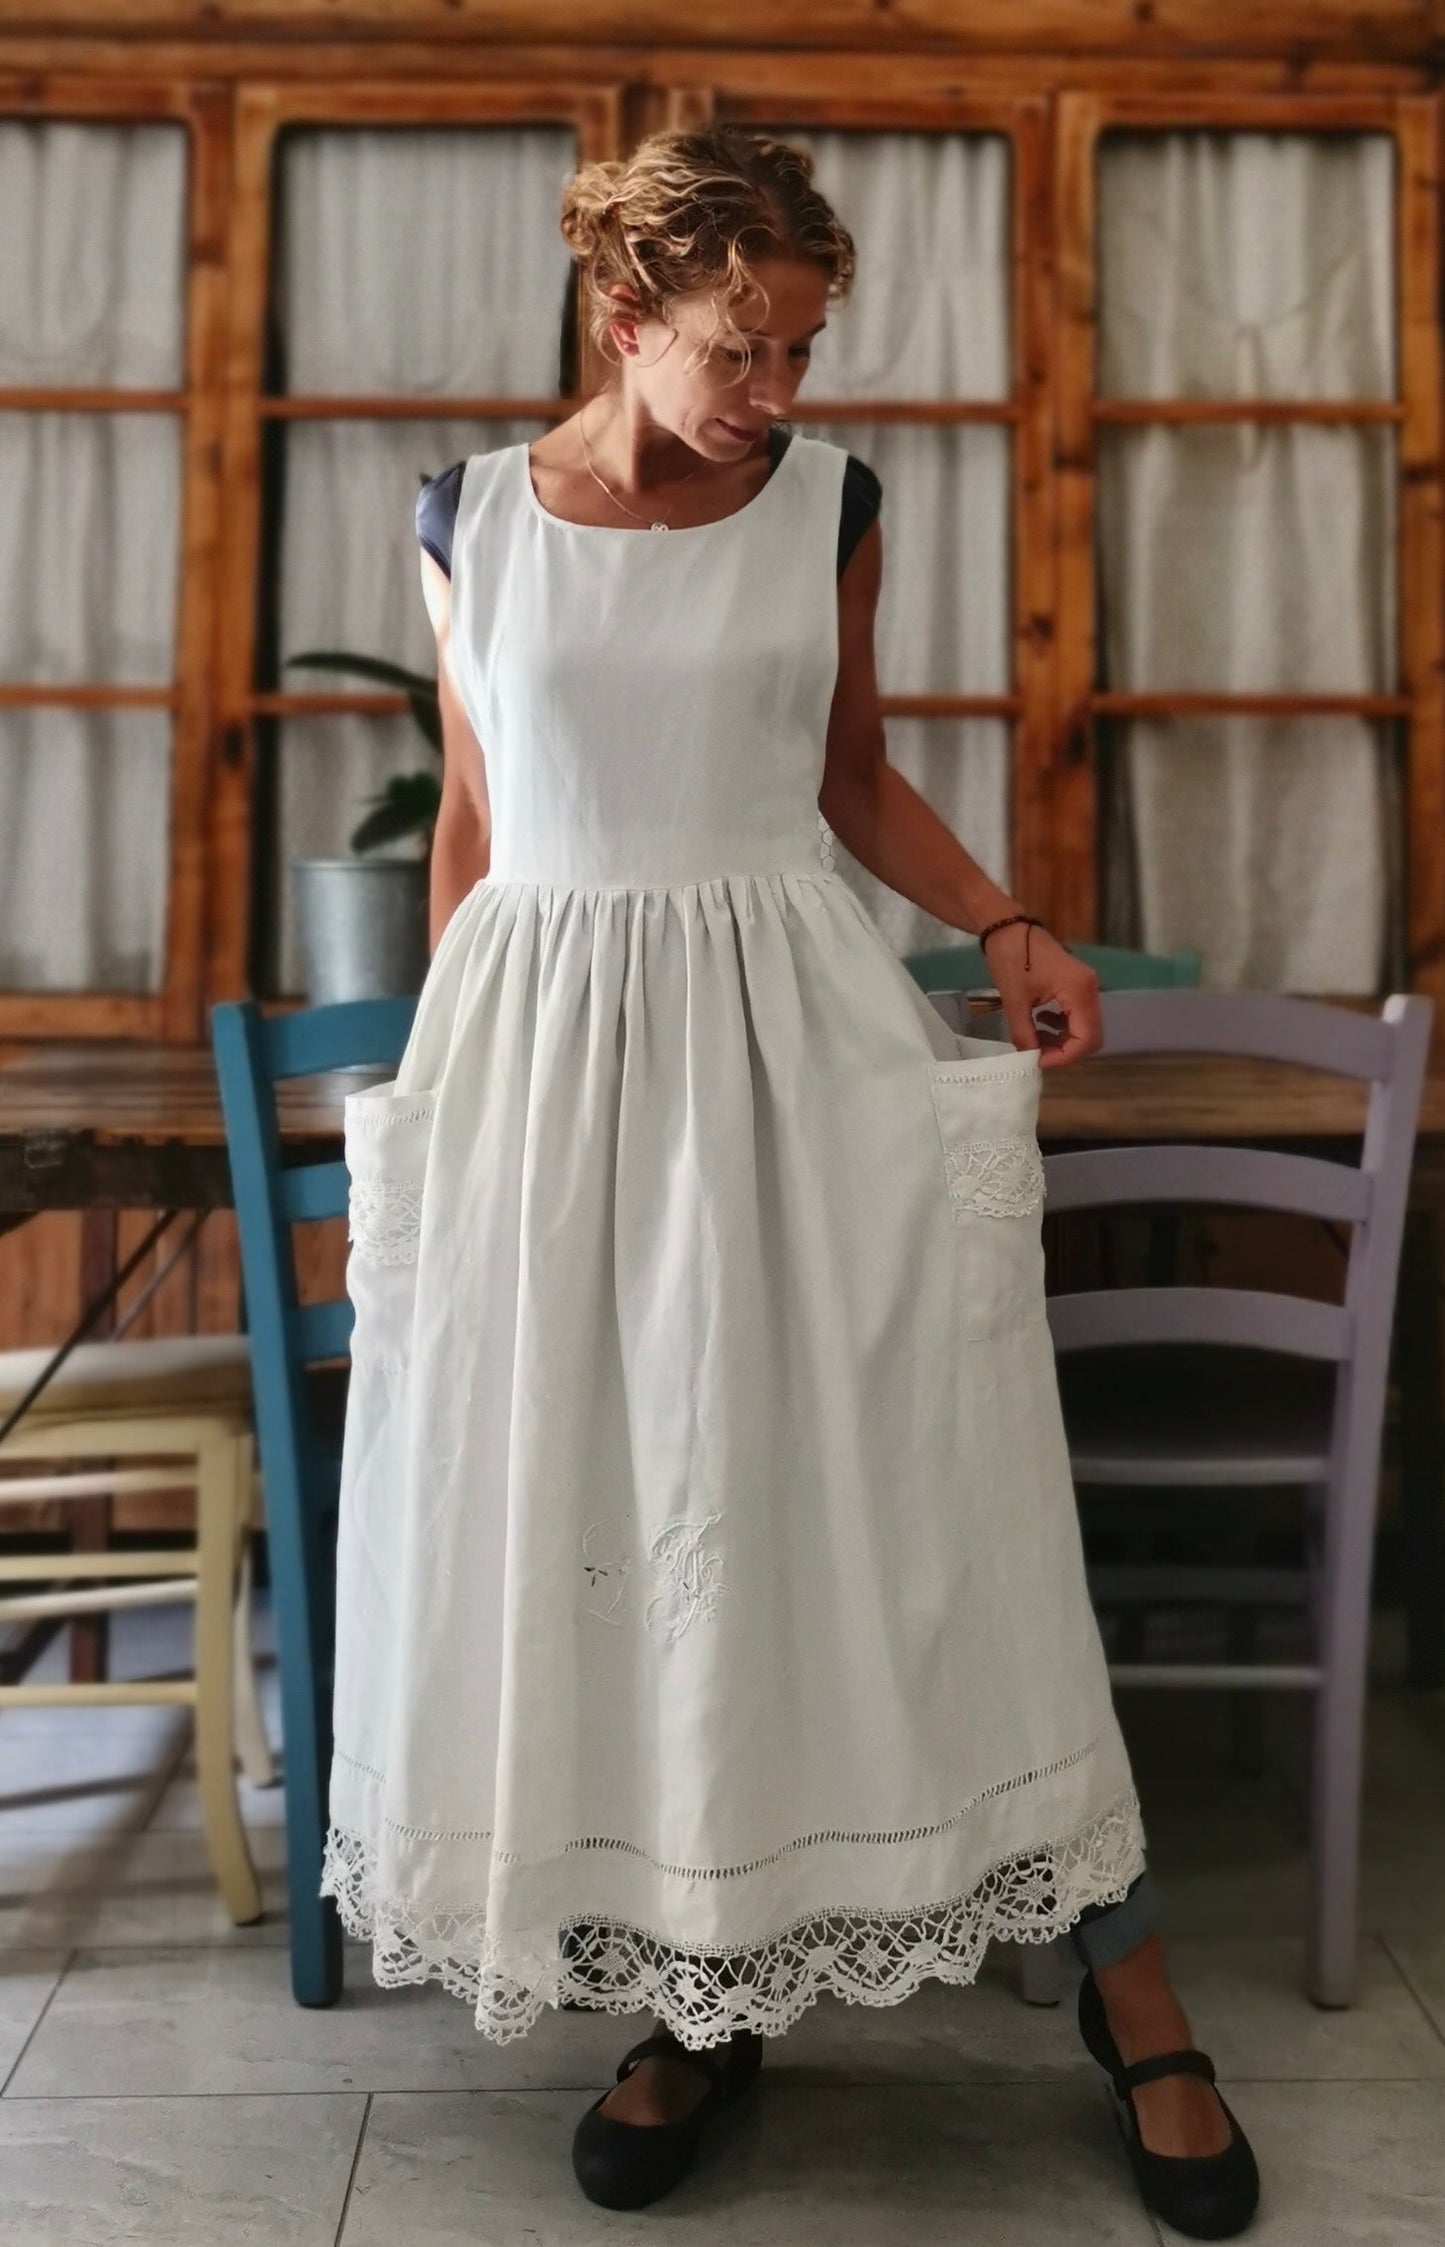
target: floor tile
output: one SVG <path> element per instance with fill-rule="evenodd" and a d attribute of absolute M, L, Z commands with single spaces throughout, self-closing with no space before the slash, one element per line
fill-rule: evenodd
<path fill-rule="evenodd" d="M 1382 1938 L 1382 1946 L 1392 1958 L 1406 1983 L 1441 2038 L 1445 2043 L 1445 1929 L 1417 1934 L 1388 1929 Z M 1443 1896 L 1441 1917 L 1445 1919 L 1445 1896 Z"/>
<path fill-rule="evenodd" d="M 1221 2086 L 1255 2152 L 1261 2176 L 1260 2206 L 1247 2234 L 1251 2247 L 1439 2247 L 1445 2236 L 1445 2085 L 1438 2083 L 1231 2083 L 1221 2076 Z M 1161 2223 L 1160 2234 L 1171 2247 L 1186 2236 Z"/>
<path fill-rule="evenodd" d="M 15 2066 L 56 1991 L 70 1954 L 65 1948 L 31 1950 L 16 1949 L 0 1955 L 0 2090 Z"/>
<path fill-rule="evenodd" d="M 1321 2008 L 1304 1991 L 1305 1947 L 1301 1937 L 1177 1937 L 1167 1943 L 1170 1972 L 1197 2044 L 1212 2056 L 1221 2075 L 1238 2080 L 1346 2080 L 1445 2079 L 1445 2039 L 1437 2035 L 1383 1944 L 1374 1936 L 1361 1937 L 1359 1995 L 1352 2007 Z"/>
<path fill-rule="evenodd" d="M 103 1845 L 112 1837 L 144 1828 L 163 1798 L 177 1765 L 186 1753 L 193 1722 L 190 1710 L 169 1706 L 117 1705 L 113 1707 L 74 1709 L 46 1706 L 0 1708 L 0 1852 L 14 1839 L 36 1832 L 50 1833 L 69 1843 Z"/>
<path fill-rule="evenodd" d="M 570 2170 L 570 2138 L 587 2100 L 562 2094 L 378 2095 L 372 2104 L 340 2247 L 394 2247 L 400 2237 L 442 2247 L 580 2247 L 589 2242 L 643 2237 L 661 2247 L 705 2240 L 710 2247 L 1006 2247 L 1156 2247 L 1157 2235 L 1139 2200 L 1101 2093 L 1082 2086 L 830 2089 L 761 2084 L 745 2108 L 716 2118 L 689 2175 L 673 2193 L 638 2214 L 603 2210 L 584 2198 Z"/>
<path fill-rule="evenodd" d="M 284 1829 L 261 1827 L 247 1836 L 262 1888 L 264 1918 L 238 1927 L 228 1917 L 200 1833 L 128 1832 L 106 1847 L 79 1843 L 67 1837 L 35 1832 L 13 1836 L 0 1851 L 0 1949 L 73 1945 L 222 1943 L 286 1945 L 288 1940 Z"/>
<path fill-rule="evenodd" d="M 252 2093 L 555 2087 L 595 2091 L 613 2080 L 617 2058 L 652 2028 L 651 2016 L 546 2011 L 529 2036 L 499 2045 L 477 2033 L 470 2007 L 437 1985 L 383 1991 L 349 1955 L 342 1997 L 331 2007 L 298 2006 L 291 1995 L 288 1954 L 276 1948 L 136 1948 L 78 1951 L 9 2085 L 10 2097 L 117 2094 Z"/>
<path fill-rule="evenodd" d="M 366 2101 L 359 2097 L 14 2100 L 0 2103 L 0 2172 L 4 2177 L 6 2237 L 22 2247 L 263 2247 L 334 2247 Z M 396 2236 L 409 2247 L 422 2236 L 404 2224 Z"/>

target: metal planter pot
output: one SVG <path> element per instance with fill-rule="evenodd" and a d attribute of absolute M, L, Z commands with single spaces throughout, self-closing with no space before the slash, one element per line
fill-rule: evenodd
<path fill-rule="evenodd" d="M 426 857 L 295 859 L 292 872 L 308 1004 L 319 1005 L 363 998 L 418 994 L 429 965 L 429 862 Z"/>

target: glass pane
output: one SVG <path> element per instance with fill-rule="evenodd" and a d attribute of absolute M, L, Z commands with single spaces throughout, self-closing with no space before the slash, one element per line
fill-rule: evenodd
<path fill-rule="evenodd" d="M 526 127 L 295 129 L 283 136 L 279 152 L 274 267 L 278 362 L 271 387 L 293 393 L 411 396 L 556 394 L 559 346 L 572 260 L 558 228 L 561 193 L 578 160 L 571 126 Z"/>
<path fill-rule="evenodd" d="M 187 142 L 182 125 L 6 119 L 0 127 L 0 384 L 54 387 L 180 388 L 183 378 Z"/>
<path fill-rule="evenodd" d="M 1398 728 L 1349 718 L 1273 719 L 1215 716 L 1110 724 L 1101 730 L 1106 940 L 1162 953 L 1189 946 L 1201 954 L 1203 984 L 1325 994 L 1375 994 L 1397 984 L 1402 966 L 1399 915 L 1403 805 Z"/>
<path fill-rule="evenodd" d="M 375 424 L 305 422 L 287 431 L 290 471 L 280 574 L 289 654 L 329 648 L 378 655 L 434 677 L 437 653 L 420 583 L 420 553 L 411 513 L 423 478 L 459 458 L 539 437 L 547 425 L 531 420 L 470 423 L 429 421 L 402 423 L 390 434 L 409 443 L 409 459 L 397 445 L 375 446 Z M 349 856 L 351 835 L 369 807 L 366 799 L 382 791 L 394 775 L 441 768 L 409 716 L 387 719 L 348 714 L 290 718 L 261 734 L 276 750 L 276 797 L 257 871 L 263 926 L 277 932 L 261 978 L 267 991 L 300 996 L 305 988 L 290 867 L 297 857 Z M 353 531 L 345 556 L 329 572 L 307 568 L 307 529 L 341 492 Z M 293 692 L 375 691 L 375 681 L 287 662 L 279 684 Z M 351 631 L 348 619 L 360 613 L 379 619 L 375 636 Z M 420 845 L 403 840 L 383 848 L 386 855 L 415 855 Z"/>
<path fill-rule="evenodd" d="M 1007 887 L 1009 862 L 1010 728 L 1005 721 L 990 719 L 917 720 L 892 717 L 885 722 L 889 760 L 924 797 L 993 880 Z M 966 941 L 965 933 L 925 912 L 866 870 L 825 827 L 823 853 L 863 902 L 887 941 L 900 955 Z"/>
<path fill-rule="evenodd" d="M 1295 425 L 1100 428 L 1097 520 L 1101 686 L 1125 691 L 1388 692 L 1397 688 L 1396 432 L 1391 428 Z M 1098 154 L 1100 394 L 1162 398 L 1393 398 L 1398 391 L 1393 142 L 1385 135 L 1195 131 L 1106 135 Z M 1400 962 L 1400 806 L 1393 731 L 1356 720 L 1212 718 L 1106 728 L 1101 875 L 1109 934 L 1150 949 L 1197 948 L 1207 984 L 1339 993 L 1375 993 Z"/>
<path fill-rule="evenodd" d="M 998 134 L 780 130 L 784 138 L 814 154 L 815 181 L 855 239 L 858 275 L 849 300 L 829 307 L 828 326 L 816 341 L 806 388 L 820 397 L 1006 399 L 1012 386 L 1009 320 L 1010 148 Z"/>
<path fill-rule="evenodd" d="M 0 138 L 0 383 L 53 388 L 178 389 L 184 380 L 187 141 L 182 126 L 6 119 Z M 0 676 L 32 684 L 168 684 L 174 676 L 181 491 L 181 421 L 170 414 L 35 412 L 0 416 Z M 171 720 L 167 712 L 10 710 L 0 713 L 0 985 L 17 990 L 151 992 L 160 988 L 168 872 Z"/>
<path fill-rule="evenodd" d="M 295 131 L 283 140 L 279 164 L 275 271 L 276 387 L 302 393 L 390 395 L 438 400 L 436 418 L 288 422 L 275 432 L 271 503 L 279 517 L 272 643 L 279 687 L 293 692 L 364 688 L 369 682 L 300 667 L 284 659 L 316 647 L 364 652 L 434 674 L 435 646 L 422 593 L 413 508 L 420 482 L 467 455 L 537 438 L 548 425 L 534 420 L 462 421 L 444 412 L 447 396 L 557 395 L 572 260 L 556 224 L 562 190 L 577 165 L 575 137 L 569 126 Z M 304 987 L 289 869 L 297 857 L 344 856 L 369 798 L 395 773 L 437 768 L 411 722 L 319 717 L 268 729 L 277 761 L 258 877 L 266 988 L 291 995 Z M 387 851 L 412 856 L 418 845 L 402 840 Z"/>
<path fill-rule="evenodd" d="M 169 713 L 148 711 L 10 710 L 0 712 L 0 987 L 21 991 L 105 991 L 149 994 L 161 988 L 168 881 L 171 772 Z"/>
<path fill-rule="evenodd" d="M 1396 686 L 1396 438 L 1391 428 L 1288 427 L 1103 428 L 1099 431 L 1098 542 L 1101 683 L 1124 692 L 1178 690 L 1391 692 Z"/>
<path fill-rule="evenodd" d="M 174 678 L 182 467 L 180 419 L 167 415 L 0 413 L 0 677 L 35 684 L 82 683 L 167 684 Z"/>
<path fill-rule="evenodd" d="M 1165 397 L 1394 398 L 1398 393 L 1394 235 L 1395 147 L 1389 135 L 1196 130 L 1175 132 L 1109 132 L 1102 137 L 1098 154 L 1099 390 L 1102 396 Z"/>
<path fill-rule="evenodd" d="M 1008 430 L 990 425 L 907 425 L 850 423 L 812 424 L 818 433 L 870 463 L 881 480 L 884 572 L 875 637 L 880 688 L 886 693 L 1002 693 L 1010 690 L 1010 443 Z"/>

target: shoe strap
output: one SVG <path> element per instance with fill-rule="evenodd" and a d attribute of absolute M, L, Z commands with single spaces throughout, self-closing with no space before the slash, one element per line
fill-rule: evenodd
<path fill-rule="evenodd" d="M 1207 2054 L 1194 2048 L 1183 2048 L 1178 2050 L 1148 2057 L 1119 2070 L 1114 2078 L 1121 2093 L 1166 2075 L 1187 2073 L 1200 2076 L 1212 2084 L 1217 2079 L 1214 2064 Z"/>
<path fill-rule="evenodd" d="M 617 2081 L 623 2081 L 643 2059 L 654 2055 L 680 2058 L 697 2065 L 715 2088 L 723 2083 L 725 2061 L 718 2055 L 726 2052 L 726 2046 L 719 2047 L 719 2054 L 715 2054 L 712 2048 L 691 2049 L 683 2046 L 666 2031 L 655 2031 L 630 2048 L 617 2065 Z"/>

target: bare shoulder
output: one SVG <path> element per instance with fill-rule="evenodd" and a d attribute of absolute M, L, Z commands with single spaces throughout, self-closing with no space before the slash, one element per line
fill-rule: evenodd
<path fill-rule="evenodd" d="M 424 548 L 419 548 L 422 588 L 430 621 L 439 640 L 450 631 L 451 581 L 436 559 Z"/>
<path fill-rule="evenodd" d="M 883 567 L 883 541 L 880 521 L 876 516 L 858 537 L 838 581 L 840 614 L 871 621 L 880 592 Z"/>
<path fill-rule="evenodd" d="M 420 558 L 423 591 L 436 642 L 439 687 L 460 703 L 451 657 L 451 583 L 447 575 L 432 556 L 423 549 Z"/>

